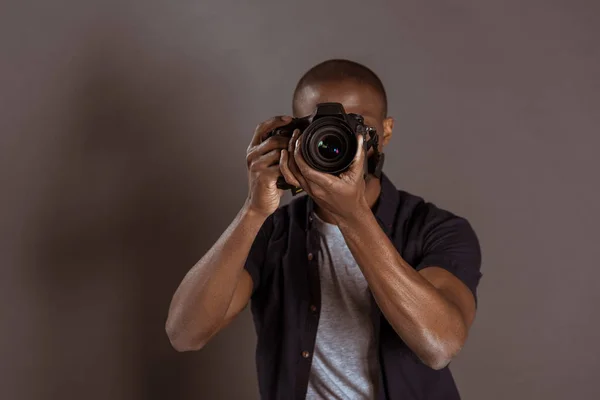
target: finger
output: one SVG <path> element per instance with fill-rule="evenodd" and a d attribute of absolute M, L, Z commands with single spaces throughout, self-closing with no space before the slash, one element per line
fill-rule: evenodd
<path fill-rule="evenodd" d="M 279 164 L 281 173 L 288 184 L 297 187 L 301 187 L 301 184 L 291 171 L 288 165 L 289 159 L 289 154 L 287 150 L 281 150 L 281 156 Z"/>
<path fill-rule="evenodd" d="M 278 136 L 273 136 L 256 146 L 252 148 L 250 148 L 246 158 L 247 164 L 248 166 L 257 159 L 269 152 L 276 149 L 279 150 L 286 148 L 288 139 L 284 137 Z"/>
<path fill-rule="evenodd" d="M 327 187 L 332 184 L 332 177 L 331 175 L 320 172 L 313 169 L 307 164 L 302 155 L 301 149 L 303 137 L 300 136 L 295 143 L 294 159 L 300 173 L 306 180 L 316 184 L 320 186 Z"/>
<path fill-rule="evenodd" d="M 249 147 L 254 147 L 261 143 L 272 130 L 279 127 L 286 125 L 293 119 L 289 116 L 277 116 L 263 122 L 256 127 L 251 143 Z"/>
<path fill-rule="evenodd" d="M 296 143 L 301 133 L 299 129 L 295 129 L 291 137 L 288 141 L 288 151 L 290 154 L 294 154 L 294 151 Z"/>
<path fill-rule="evenodd" d="M 280 176 L 279 165 L 273 165 L 275 166 L 268 167 L 261 171 L 260 177 L 262 181 L 266 183 L 269 188 L 273 189 L 277 187 L 277 181 Z M 283 190 L 279 190 L 280 195 L 283 194 Z"/>
<path fill-rule="evenodd" d="M 308 187 L 307 183 L 299 169 L 296 163 L 295 159 L 295 155 L 296 143 L 301 133 L 299 129 L 296 129 L 293 134 L 289 141 L 288 150 L 288 166 L 290 170 L 299 182 L 301 187 L 306 191 L 308 191 Z"/>
<path fill-rule="evenodd" d="M 364 161 L 365 157 L 364 142 L 364 136 L 361 134 L 357 134 L 357 144 L 358 148 L 356 153 L 351 163 L 350 168 L 341 176 L 347 176 L 353 178 L 363 177 L 364 172 Z"/>
<path fill-rule="evenodd" d="M 265 169 L 269 167 L 276 166 L 279 162 L 281 150 L 275 149 L 260 157 L 259 157 L 252 162 L 250 166 L 250 170 L 257 171 Z"/>
<path fill-rule="evenodd" d="M 274 136 L 267 139 L 255 147 L 253 150 L 257 151 L 260 154 L 265 154 L 270 151 L 274 149 L 286 149 L 288 145 L 288 138 L 281 136 Z"/>

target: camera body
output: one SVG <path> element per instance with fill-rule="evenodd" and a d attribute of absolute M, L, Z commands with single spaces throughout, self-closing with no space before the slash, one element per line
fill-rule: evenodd
<path fill-rule="evenodd" d="M 303 138 L 300 150 L 306 163 L 312 168 L 321 172 L 338 175 L 348 170 L 358 150 L 356 134 L 365 135 L 364 147 L 366 152 L 373 145 L 377 151 L 377 137 L 375 128 L 364 125 L 364 118 L 358 114 L 346 113 L 342 104 L 338 103 L 319 103 L 311 115 L 300 118 L 294 118 L 289 124 L 275 129 L 269 133 L 267 137 L 278 135 L 291 138 L 294 130 L 299 129 Z M 276 183 L 279 189 L 291 189 L 293 194 L 299 193 L 301 189 L 289 186 L 281 176 Z M 371 140 L 365 140 L 368 133 Z"/>

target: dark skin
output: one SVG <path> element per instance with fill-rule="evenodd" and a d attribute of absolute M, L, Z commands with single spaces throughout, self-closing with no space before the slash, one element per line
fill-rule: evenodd
<path fill-rule="evenodd" d="M 402 339 L 426 365 L 436 369 L 444 368 L 460 350 L 464 344 L 475 315 L 475 303 L 472 293 L 460 280 L 447 271 L 434 265 L 423 269 L 418 272 L 404 260 L 377 222 L 371 210 L 377 199 L 380 189 L 380 180 L 372 176 L 363 179 L 363 167 L 366 154 L 362 149 L 363 137 L 358 135 L 359 150 L 349 170 L 338 177 L 311 169 L 306 163 L 299 149 L 302 137 L 295 132 L 286 151 L 281 152 L 280 168 L 287 182 L 303 188 L 315 201 L 319 216 L 329 222 L 338 225 L 380 308 L 387 320 Z M 392 136 L 393 119 L 382 117 L 382 106 L 380 98 L 372 88 L 352 82 L 338 82 L 311 86 L 301 91 L 294 108 L 301 115 L 309 114 L 319 102 L 338 102 L 343 104 L 347 112 L 363 115 L 367 124 L 375 127 L 381 134 L 380 141 L 385 148 Z"/>
<path fill-rule="evenodd" d="M 268 132 L 289 122 L 289 117 L 276 117 L 259 125 L 248 148 L 247 157 L 249 188 L 248 198 L 232 223 L 215 244 L 188 273 L 173 296 L 166 327 L 172 346 L 179 351 L 197 350 L 201 348 L 215 335 L 232 321 L 248 304 L 252 291 L 252 279 L 243 266 L 254 238 L 267 217 L 278 208 L 283 192 L 276 187 L 276 181 L 281 172 L 289 184 L 302 187 L 315 201 L 318 215 L 326 221 L 338 225 L 374 296 L 385 317 L 401 338 L 425 364 L 434 369 L 444 368 L 463 346 L 475 315 L 475 302 L 472 294 L 464 284 L 452 274 L 441 268 L 430 266 L 417 272 L 401 256 L 379 226 L 371 210 L 379 195 L 380 180 L 372 176 L 363 177 L 364 152 L 358 152 L 350 169 L 339 177 L 321 173 L 309 168 L 298 149 L 302 137 L 296 132 L 291 140 L 279 137 L 266 138 Z M 360 114 L 365 118 L 365 123 L 377 129 L 380 145 L 387 146 L 392 136 L 393 120 L 384 116 L 380 97 L 371 87 L 347 81 L 343 82 L 306 86 L 299 94 L 294 105 L 295 116 L 308 116 L 319 102 L 338 102 L 344 105 L 346 112 Z M 359 149 L 363 139 L 357 135 Z"/>

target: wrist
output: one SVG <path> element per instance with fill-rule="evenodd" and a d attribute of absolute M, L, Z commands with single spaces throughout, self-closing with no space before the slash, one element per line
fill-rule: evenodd
<path fill-rule="evenodd" d="M 365 198 L 361 198 L 357 204 L 347 213 L 343 215 L 336 216 L 336 224 L 341 227 L 351 227 L 366 221 L 368 217 L 372 216 L 372 212 Z"/>
<path fill-rule="evenodd" d="M 253 207 L 249 199 L 247 199 L 244 203 L 240 211 L 240 215 L 242 219 L 248 220 L 259 223 L 262 225 L 269 216 L 270 215 L 260 211 Z"/>

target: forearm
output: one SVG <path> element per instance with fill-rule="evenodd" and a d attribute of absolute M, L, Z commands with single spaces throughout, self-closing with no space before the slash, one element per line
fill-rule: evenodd
<path fill-rule="evenodd" d="M 382 312 L 403 341 L 409 346 L 422 361 L 433 368 L 440 368 L 446 365 L 459 350 L 464 342 L 467 330 L 458 308 L 441 294 L 438 290 L 408 264 L 402 258 L 378 223 L 370 209 L 363 207 L 356 215 L 338 223 L 350 250 L 361 269 Z"/>
<path fill-rule="evenodd" d="M 173 296 L 166 325 L 166 329 L 172 342 L 177 343 L 185 343 L 184 348 L 191 343 L 200 343 L 210 337 L 214 330 L 218 328 L 224 319 L 240 277 L 246 259 L 256 236 L 265 220 L 263 216 L 255 214 L 245 205 L 240 211 L 234 220 L 213 246 L 186 275 Z"/>

